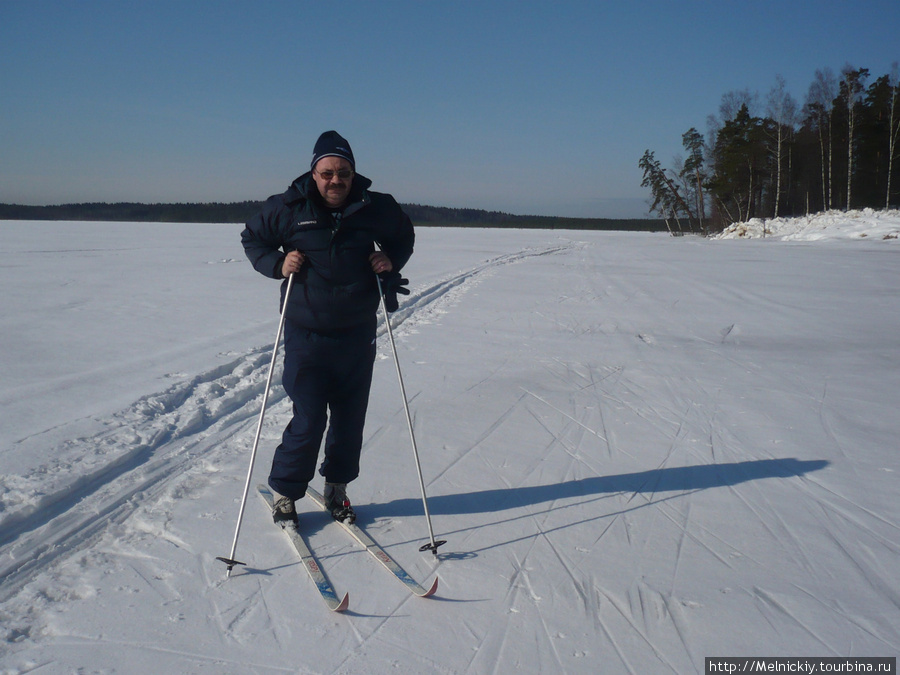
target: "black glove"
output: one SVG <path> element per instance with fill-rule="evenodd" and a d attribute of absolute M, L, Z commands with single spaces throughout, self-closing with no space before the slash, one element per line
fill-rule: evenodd
<path fill-rule="evenodd" d="M 411 291 L 405 286 L 410 282 L 406 279 L 401 277 L 400 273 L 395 271 L 381 273 L 379 276 L 381 281 L 381 288 L 385 303 L 385 307 L 388 312 L 395 312 L 399 307 L 397 294 L 409 295 Z"/>

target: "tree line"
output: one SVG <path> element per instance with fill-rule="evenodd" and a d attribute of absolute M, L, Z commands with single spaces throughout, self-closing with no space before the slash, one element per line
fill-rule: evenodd
<path fill-rule="evenodd" d="M 232 223 L 245 222 L 261 209 L 263 204 L 260 200 L 229 203 L 144 203 L 122 202 L 111 203 L 97 202 L 39 206 L 12 204 L 0 204 L 0 220 L 64 220 L 142 222 L 209 223 Z"/>
<path fill-rule="evenodd" d="M 56 220 L 189 223 L 245 223 L 264 206 L 259 200 L 230 203 L 172 203 L 154 204 L 132 203 L 86 203 L 40 206 L 0 204 L 0 220 Z M 438 207 L 404 203 L 403 208 L 416 226 L 586 230 L 665 231 L 666 227 L 662 220 L 656 218 L 646 219 L 572 218 L 558 217 L 516 215 L 500 212 L 475 209 Z"/>
<path fill-rule="evenodd" d="M 834 209 L 887 208 L 900 203 L 900 70 L 895 62 L 891 73 L 870 81 L 869 69 L 845 66 L 838 76 L 828 68 L 817 70 L 801 106 L 786 89 L 786 81 L 779 75 L 762 104 L 758 95 L 747 90 L 727 92 L 722 98 L 718 114 L 708 116 L 706 137 L 693 127 L 681 136 L 685 155 L 675 158 L 672 168 L 663 168 L 651 150 L 646 150 L 638 165 L 643 171 L 642 186 L 651 189 L 651 211 L 664 219 L 671 233 L 718 231 L 729 224 L 759 218 L 801 215 Z"/>

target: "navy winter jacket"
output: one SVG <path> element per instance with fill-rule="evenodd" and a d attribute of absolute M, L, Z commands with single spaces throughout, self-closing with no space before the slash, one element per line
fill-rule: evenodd
<path fill-rule="evenodd" d="M 316 333 L 335 334 L 374 324 L 379 302 L 377 284 L 369 259 L 376 241 L 391 261 L 395 271 L 399 271 L 412 255 L 415 235 L 411 221 L 391 195 L 368 191 L 372 181 L 358 174 L 354 176 L 348 203 L 337 216 L 323 204 L 311 174 L 307 172 L 294 181 L 285 193 L 269 197 L 260 213 L 247 222 L 241 236 L 246 255 L 258 272 L 270 278 L 282 279 L 281 266 L 287 251 L 298 250 L 307 258 L 295 279 L 286 313 L 288 319 Z M 286 280 L 282 286 L 282 299 L 287 284 Z"/>

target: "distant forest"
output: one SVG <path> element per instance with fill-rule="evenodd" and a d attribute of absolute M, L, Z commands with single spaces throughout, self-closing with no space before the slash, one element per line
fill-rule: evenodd
<path fill-rule="evenodd" d="M 179 204 L 101 203 L 70 204 L 51 206 L 31 206 L 8 204 L 0 204 L 0 220 L 47 220 L 204 223 L 244 223 L 262 208 L 262 202 L 247 201 L 234 203 Z M 403 208 L 416 226 L 592 230 L 666 231 L 666 226 L 662 219 L 607 219 L 524 216 L 472 209 L 458 209 L 405 204 Z"/>
<path fill-rule="evenodd" d="M 785 80 L 779 76 L 761 105 L 758 95 L 745 90 L 728 92 L 722 98 L 718 114 L 708 117 L 706 137 L 693 127 L 681 136 L 686 156 L 675 158 L 673 168 L 664 168 L 649 149 L 639 162 L 644 178 L 642 185 L 652 191 L 651 213 L 659 214 L 672 232 L 687 231 L 709 232 L 747 219 L 793 216 L 834 209 L 889 208 L 900 203 L 900 70 L 895 62 L 892 72 L 870 82 L 869 69 L 846 66 L 838 77 L 828 68 L 816 72 L 802 106 L 787 92 Z"/>

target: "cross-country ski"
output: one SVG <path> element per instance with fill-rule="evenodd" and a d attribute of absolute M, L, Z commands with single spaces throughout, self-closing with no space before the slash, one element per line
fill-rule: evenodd
<path fill-rule="evenodd" d="M 300 531 L 298 524 L 288 521 L 275 525 L 283 529 L 297 551 L 306 570 L 328 608 L 337 612 L 345 611 L 349 605 L 349 594 L 345 593 L 341 598 L 337 593 L 323 571 L 319 562 Z M 265 485 L 259 485 L 256 490 L 268 508 L 269 515 L 273 507 L 273 497 L 271 491 Z"/>
<path fill-rule="evenodd" d="M 339 523 L 345 531 L 352 535 L 365 549 L 371 555 L 389 571 L 415 595 L 422 597 L 432 596 L 436 592 L 438 585 L 438 578 L 436 577 L 427 589 L 417 582 L 373 540 L 357 522 L 334 521 Z M 307 496 L 324 511 L 325 503 L 322 495 L 311 487 L 307 489 Z"/>

